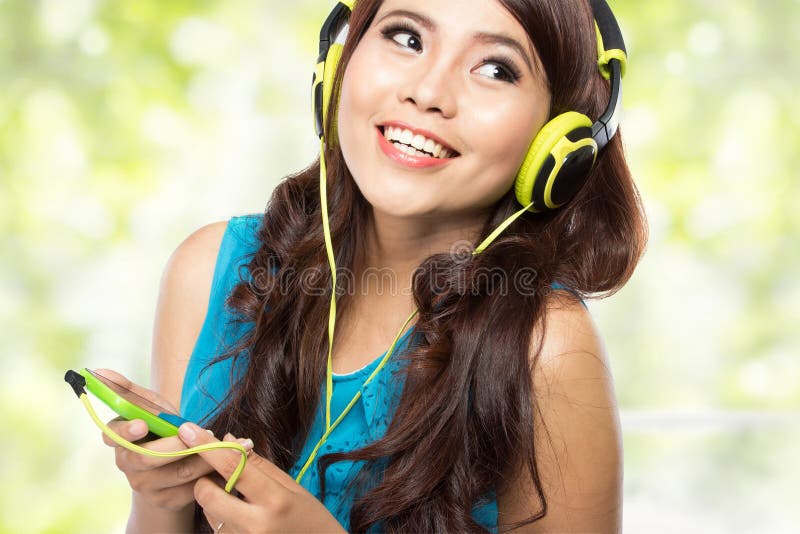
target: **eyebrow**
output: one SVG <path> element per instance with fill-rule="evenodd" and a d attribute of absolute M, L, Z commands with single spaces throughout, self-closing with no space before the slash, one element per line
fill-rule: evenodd
<path fill-rule="evenodd" d="M 514 49 L 523 59 L 531 72 L 535 71 L 529 54 L 525 47 L 517 40 L 512 37 L 505 34 L 492 33 L 488 32 L 479 32 L 473 34 L 473 38 L 478 41 L 485 44 L 495 44 L 505 46 Z M 426 16 L 415 12 L 401 9 L 389 11 L 377 21 L 379 23 L 387 18 L 391 16 L 403 16 L 413 20 L 429 31 L 435 30 L 436 26 L 433 20 Z"/>
<path fill-rule="evenodd" d="M 515 39 L 509 36 L 502 34 L 480 32 L 473 35 L 476 40 L 486 44 L 493 44 L 502 45 L 514 49 L 522 57 L 530 71 L 534 73 L 534 69 L 530 59 L 529 55 L 523 46 Z"/>

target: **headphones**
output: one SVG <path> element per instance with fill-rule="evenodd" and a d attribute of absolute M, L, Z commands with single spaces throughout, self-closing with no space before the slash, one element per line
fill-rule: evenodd
<path fill-rule="evenodd" d="M 609 104 L 601 118 L 594 122 L 582 113 L 570 111 L 555 117 L 542 128 L 533 141 L 515 180 L 515 192 L 517 200 L 523 207 L 504 221 L 476 247 L 472 254 L 480 254 L 511 224 L 526 211 L 538 212 L 555 209 L 566 203 L 581 187 L 593 166 L 598 153 L 616 133 L 621 99 L 621 79 L 625 71 L 626 55 L 623 39 L 617 23 L 605 0 L 589 0 L 594 14 L 598 46 L 598 67 L 602 75 L 611 82 L 611 96 Z M 331 102 L 333 81 L 349 31 L 349 19 L 357 0 L 339 0 L 327 18 L 320 32 L 319 56 L 312 80 L 312 102 L 316 132 L 320 140 L 320 203 L 326 252 L 331 271 L 332 287 L 337 288 L 337 272 L 328 215 L 327 192 L 327 174 L 325 156 L 325 122 Z M 331 412 L 333 384 L 331 360 L 336 318 L 336 292 L 332 290 L 328 326 L 328 351 L 325 388 L 325 430 L 295 479 L 299 483 L 317 456 L 322 445 L 359 399 L 362 392 L 358 391 L 334 421 Z M 416 309 L 406 320 L 379 364 L 364 382 L 369 383 L 386 364 L 393 353 L 403 332 L 417 314 Z"/>
<path fill-rule="evenodd" d="M 566 203 L 580 188 L 594 165 L 597 154 L 616 134 L 621 104 L 621 80 L 625 72 L 627 59 L 623 38 L 614 16 L 605 0 L 589 0 L 595 19 L 598 47 L 598 65 L 601 75 L 610 81 L 611 97 L 605 112 L 594 122 L 585 115 L 572 111 L 561 114 L 545 124 L 533 141 L 515 180 L 515 197 L 523 207 L 499 226 L 476 247 L 472 255 L 479 254 L 517 218 L 527 211 L 538 212 L 555 209 Z M 333 287 L 336 288 L 336 269 L 328 217 L 324 147 L 324 121 L 331 101 L 332 83 L 348 32 L 348 20 L 357 0 L 340 0 L 329 15 L 321 30 L 319 56 L 312 82 L 312 93 L 315 128 L 320 140 L 320 195 L 325 243 L 332 274 Z M 70 370 L 65 378 L 85 406 L 96 425 L 116 443 L 136 453 L 157 457 L 178 457 L 217 448 L 232 448 L 241 453 L 240 462 L 224 488 L 231 493 L 246 464 L 247 452 L 239 443 L 226 442 L 212 443 L 180 451 L 166 453 L 148 450 L 117 435 L 95 413 L 85 391 L 86 379 Z M 299 483 L 317 456 L 321 446 L 362 395 L 359 390 L 335 420 L 331 422 L 332 379 L 331 359 L 336 313 L 336 292 L 332 290 L 328 328 L 328 357 L 326 375 L 325 431 L 295 478 Z M 395 350 L 402 333 L 417 314 L 416 309 L 406 320 L 379 364 L 364 382 L 369 383 L 385 365 Z"/>
<path fill-rule="evenodd" d="M 532 212 L 542 212 L 559 208 L 569 201 L 580 189 L 594 165 L 597 155 L 615 135 L 618 127 L 622 96 L 621 81 L 626 71 L 627 55 L 623 37 L 618 24 L 606 0 L 588 0 L 594 15 L 598 50 L 598 67 L 602 76 L 610 81 L 611 95 L 607 108 L 596 122 L 582 113 L 571 111 L 560 114 L 544 125 L 532 142 L 515 179 L 515 195 L 519 203 Z M 333 81 L 349 28 L 349 18 L 357 0 L 340 0 L 330 13 L 320 32 L 319 56 L 312 82 L 312 102 L 316 132 L 321 140 L 324 135 L 325 119 L 330 105 Z"/>

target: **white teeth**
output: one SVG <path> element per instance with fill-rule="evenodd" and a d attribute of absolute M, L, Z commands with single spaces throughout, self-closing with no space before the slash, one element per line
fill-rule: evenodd
<path fill-rule="evenodd" d="M 434 157 L 443 159 L 451 157 L 454 153 L 453 151 L 446 149 L 440 144 L 433 140 L 419 134 L 415 135 L 411 130 L 388 126 L 384 128 L 384 136 L 397 147 L 404 152 L 413 155 L 423 157 L 430 157 L 431 153 Z"/>
<path fill-rule="evenodd" d="M 395 142 L 394 146 L 404 153 L 415 156 L 419 156 L 424 155 L 412 147 L 407 145 Z"/>
<path fill-rule="evenodd" d="M 399 150 L 407 154 L 418 157 L 430 157 L 430 155 L 421 151 L 417 150 L 410 146 L 396 142 L 391 143 Z"/>

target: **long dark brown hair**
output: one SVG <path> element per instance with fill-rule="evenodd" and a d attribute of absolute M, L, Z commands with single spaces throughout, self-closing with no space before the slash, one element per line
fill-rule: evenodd
<path fill-rule="evenodd" d="M 540 482 L 534 440 L 535 395 L 530 375 L 542 340 L 532 339 L 534 328 L 546 322 L 546 301 L 555 280 L 584 298 L 607 296 L 618 290 L 630 278 L 646 243 L 646 223 L 637 191 L 625 162 L 621 138 L 618 134 L 601 154 L 585 185 L 568 205 L 553 213 L 523 215 L 482 253 L 467 260 L 448 254 L 431 255 L 418 267 L 413 280 L 414 301 L 419 310 L 415 331 L 418 343 L 401 356 L 405 361 L 404 388 L 385 436 L 356 451 L 322 455 L 319 460 L 321 486 L 327 466 L 343 460 L 366 462 L 356 480 L 350 530 L 360 532 L 378 524 L 388 532 L 483 532 L 471 516 L 473 506 L 495 488 L 502 487 L 520 465 L 529 472 L 539 496 L 539 512 L 523 522 L 503 526 L 514 528 L 545 517 L 548 503 Z M 297 461 L 318 407 L 326 368 L 329 303 L 332 290 L 322 231 L 319 195 L 319 161 L 307 169 L 283 180 L 273 193 L 258 233 L 260 247 L 248 265 L 249 272 L 229 296 L 228 305 L 238 320 L 252 325 L 238 347 L 222 357 L 246 360 L 248 372 L 235 384 L 211 427 L 217 435 L 231 434 L 253 438 L 256 451 L 287 472 Z M 542 62 L 552 96 L 552 116 L 571 109 L 597 118 L 608 102 L 608 84 L 599 76 L 592 13 L 586 1 L 534 0 L 498 0 L 525 28 Z M 371 210 L 346 166 L 337 143 L 327 147 L 329 216 L 337 267 L 350 270 L 359 260 Z M 382 0 L 360 0 L 352 15 L 350 33 L 335 81 L 333 97 L 337 100 L 345 68 L 355 48 L 371 24 Z M 495 205 L 480 234 L 484 237 L 519 208 L 512 189 Z M 527 291 L 496 292 L 484 274 L 500 270 L 511 281 L 526 276 Z M 340 318 L 347 315 L 351 281 L 343 276 L 336 295 Z M 328 125 L 335 123 L 335 106 L 330 107 Z M 302 273 L 323 273 L 313 278 Z"/>

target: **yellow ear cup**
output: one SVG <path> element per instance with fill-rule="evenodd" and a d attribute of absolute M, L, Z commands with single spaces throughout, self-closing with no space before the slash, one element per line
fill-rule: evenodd
<path fill-rule="evenodd" d="M 589 145 L 585 142 L 579 142 L 581 137 L 586 141 L 593 143 L 591 136 L 592 121 L 586 116 L 578 112 L 570 111 L 557 116 L 546 124 L 535 137 L 518 172 L 515 184 L 515 194 L 518 201 L 521 205 L 526 206 L 533 200 L 535 205 L 528 210 L 538 212 L 557 207 L 550 202 L 546 202 L 543 195 L 539 198 L 533 198 L 534 189 L 551 192 L 562 162 L 570 154 L 563 151 L 565 143 L 574 145 L 576 149 Z M 541 177 L 543 167 L 551 155 L 557 161 L 553 169 L 555 175 L 551 172 Z M 565 139 L 568 135 L 583 129 L 587 131 L 577 139 L 572 135 L 573 139 Z M 537 183 L 537 176 L 547 184 Z M 553 152 L 559 146 L 558 155 Z"/>
<path fill-rule="evenodd" d="M 326 126 L 327 124 L 328 111 L 332 97 L 332 91 L 337 67 L 343 52 L 343 45 L 339 43 L 333 43 L 330 47 L 325 62 L 322 82 L 323 92 L 323 100 L 322 105 L 323 121 Z M 339 138 L 336 134 L 336 126 L 334 123 L 330 138 L 328 142 L 334 142 Z"/>
<path fill-rule="evenodd" d="M 328 16 L 320 31 L 319 55 L 312 80 L 312 107 L 315 131 L 321 140 L 324 136 L 327 109 L 331 99 L 333 81 L 343 50 L 349 27 L 348 22 L 350 15 L 355 4 L 355 0 L 342 0 L 336 4 Z"/>

